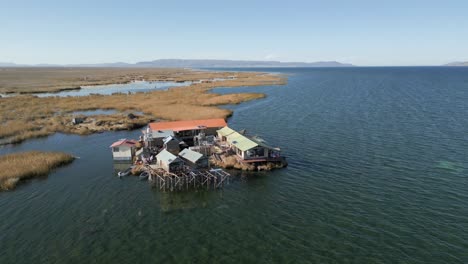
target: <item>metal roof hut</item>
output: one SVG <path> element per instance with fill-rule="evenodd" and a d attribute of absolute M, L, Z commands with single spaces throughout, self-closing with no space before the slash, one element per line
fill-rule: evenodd
<path fill-rule="evenodd" d="M 115 160 L 127 161 L 131 161 L 133 158 L 135 154 L 136 145 L 137 141 L 125 139 L 122 139 L 114 143 L 109 147 L 112 148 L 113 158 Z"/>
<path fill-rule="evenodd" d="M 236 131 L 232 129 L 227 126 L 226 126 L 221 129 L 217 131 L 217 134 L 220 141 L 225 142 L 227 140 L 227 136 L 228 136 L 236 132 Z"/>
<path fill-rule="evenodd" d="M 176 155 L 179 153 L 180 149 L 180 144 L 181 142 L 176 138 L 172 136 L 169 136 L 163 139 L 163 146 L 166 150 L 175 155 Z"/>
<path fill-rule="evenodd" d="M 241 134 L 237 132 L 234 132 L 226 137 L 226 140 L 230 146 L 242 160 L 247 161 L 264 161 L 279 158 L 280 156 L 280 150 L 267 145 L 261 138 L 255 137 L 250 138 Z"/>
<path fill-rule="evenodd" d="M 201 153 L 188 149 L 184 149 L 179 153 L 179 157 L 183 159 L 187 165 L 188 165 L 194 168 L 207 168 L 208 166 L 208 158 L 204 155 Z"/>
<path fill-rule="evenodd" d="M 183 167 L 183 161 L 168 151 L 164 149 L 156 156 L 157 160 L 157 165 L 161 168 L 168 172 L 177 172 L 177 171 L 182 169 Z"/>
<path fill-rule="evenodd" d="M 226 140 L 230 146 L 234 149 L 237 155 L 243 159 L 247 159 L 248 158 L 247 151 L 250 151 L 258 146 L 258 144 L 237 132 L 234 132 L 226 137 Z"/>
<path fill-rule="evenodd" d="M 216 135 L 216 131 L 226 126 L 226 121 L 223 119 L 205 119 L 201 120 L 185 120 L 181 121 L 161 122 L 150 123 L 149 126 L 153 131 L 162 130 L 169 130 L 173 131 L 175 136 L 186 142 L 186 143 L 193 146 L 193 138 L 202 132 L 207 136 Z"/>

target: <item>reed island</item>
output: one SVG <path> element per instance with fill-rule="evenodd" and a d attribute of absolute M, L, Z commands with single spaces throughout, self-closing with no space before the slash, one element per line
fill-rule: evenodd
<path fill-rule="evenodd" d="M 41 177 L 45 176 L 55 168 L 71 163 L 74 159 L 74 157 L 68 154 L 59 152 L 50 152 L 28 151 L 29 152 L 24 152 L 0 156 L 0 169 L 2 172 L 0 175 L 0 191 L 11 190 L 15 188 L 17 184 L 28 179 L 36 177 Z"/>
<path fill-rule="evenodd" d="M 0 145 L 17 144 L 32 138 L 49 136 L 55 132 L 85 135 L 107 131 L 128 130 L 144 127 L 149 123 L 197 120 L 226 120 L 233 111 L 219 107 L 220 105 L 235 104 L 266 97 L 260 93 L 239 93 L 219 94 L 211 91 L 215 88 L 274 85 L 286 84 L 286 76 L 256 72 L 238 72 L 206 71 L 185 69 L 135 68 L 63 68 L 0 68 Z M 48 153 L 37 152 L 33 153 L 23 153 L 0 157 L 4 161 L 26 162 L 34 156 L 36 161 L 44 160 L 44 165 L 20 169 L 2 180 L 3 189 L 10 189 L 21 179 L 48 173 L 48 169 L 67 163 L 73 160 L 67 154 L 55 155 Z M 107 95 L 91 93 L 85 96 L 62 96 L 61 92 L 73 90 L 93 89 L 94 85 L 113 84 L 131 84 L 138 81 L 153 82 L 169 82 L 180 83 L 189 82 L 185 87 L 171 87 L 167 89 L 142 92 L 115 93 Z M 218 149 L 210 159 L 210 163 L 225 168 L 238 168 L 247 170 L 262 169 L 272 169 L 268 167 L 253 166 L 248 162 L 234 162 L 233 153 L 224 147 L 236 145 L 234 141 L 226 141 L 224 145 L 218 145 Z M 95 114 L 88 116 L 77 114 L 78 111 L 111 110 L 111 114 Z M 259 146 L 264 144 L 251 138 Z M 189 137 L 205 135 L 201 133 Z M 49 96 L 41 96 L 48 92 Z M 226 124 L 217 128 L 227 127 Z"/>
<path fill-rule="evenodd" d="M 30 138 L 46 136 L 56 132 L 85 135 L 105 131 L 133 129 L 144 126 L 152 120 L 180 120 L 218 118 L 228 118 L 233 112 L 216 106 L 228 104 L 235 104 L 265 97 L 263 93 L 245 93 L 217 94 L 210 91 L 214 88 L 223 87 L 274 85 L 284 84 L 286 80 L 284 76 L 251 72 L 220 72 L 166 69 L 104 69 L 82 68 L 75 69 L 59 68 L 55 69 L 29 68 L 8 68 L 0 70 L 0 92 L 7 96 L 0 98 L 0 144 L 17 143 Z M 155 81 L 173 81 L 177 82 L 192 81 L 191 85 L 184 87 L 179 87 L 142 93 L 118 93 L 110 95 L 92 94 L 88 96 L 62 97 L 56 96 L 40 97 L 33 94 L 40 92 L 55 92 L 67 89 L 93 89 L 91 88 L 79 88 L 81 84 L 89 86 L 106 83 L 128 83 L 136 80 Z M 91 110 L 108 109 L 116 110 L 116 114 L 106 115 L 97 115 L 79 124 L 73 123 L 74 112 Z M 126 118 L 128 112 L 139 112 L 132 118 Z"/>

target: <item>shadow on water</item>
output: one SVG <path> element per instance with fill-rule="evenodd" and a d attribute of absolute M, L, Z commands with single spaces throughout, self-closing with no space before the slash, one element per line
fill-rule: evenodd
<path fill-rule="evenodd" d="M 201 189 L 181 192 L 161 192 L 153 188 L 153 193 L 157 196 L 159 204 L 160 210 L 165 213 L 171 213 L 175 214 L 180 213 L 183 211 L 188 211 L 198 209 L 208 209 L 212 207 L 211 204 L 217 199 L 222 199 L 224 193 L 220 190 L 205 190 Z"/>
<path fill-rule="evenodd" d="M 117 176 L 118 173 L 121 172 L 125 171 L 133 165 L 131 162 L 122 162 L 114 161 L 113 164 L 113 171 L 115 176 Z"/>

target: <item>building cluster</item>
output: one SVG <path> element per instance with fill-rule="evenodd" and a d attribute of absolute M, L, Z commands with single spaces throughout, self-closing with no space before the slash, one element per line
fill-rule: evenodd
<path fill-rule="evenodd" d="M 261 164 L 267 162 L 277 161 L 282 158 L 280 154 L 280 149 L 269 146 L 265 141 L 257 137 L 249 137 L 243 132 L 238 132 L 228 127 L 224 119 L 206 119 L 204 120 L 196 120 L 150 123 L 141 136 L 139 141 L 124 139 L 118 141 L 111 145 L 114 160 L 121 160 L 132 161 L 138 164 L 148 164 L 172 173 L 186 168 L 199 169 L 206 169 L 210 167 L 209 156 L 220 154 L 234 156 L 239 163 L 256 163 Z"/>

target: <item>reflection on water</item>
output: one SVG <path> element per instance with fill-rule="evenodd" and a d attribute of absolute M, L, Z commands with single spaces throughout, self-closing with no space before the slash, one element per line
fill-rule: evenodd
<path fill-rule="evenodd" d="M 159 206 L 162 212 L 167 213 L 174 213 L 178 211 L 182 211 L 207 208 L 211 201 L 215 199 L 222 199 L 222 194 L 223 194 L 221 190 L 214 190 L 210 191 L 202 190 L 195 190 L 197 191 L 175 192 L 162 192 L 158 193 L 159 199 Z M 152 190 L 156 192 L 158 190 L 154 189 Z"/>
<path fill-rule="evenodd" d="M 462 173 L 464 170 L 462 164 L 456 162 L 444 161 L 438 161 L 436 165 L 436 168 L 438 168 L 442 169 L 456 173 Z"/>

